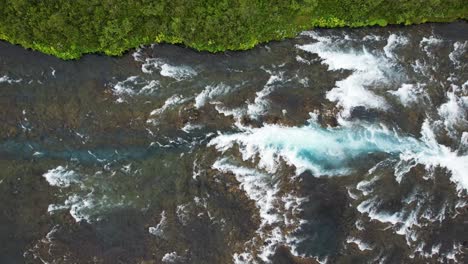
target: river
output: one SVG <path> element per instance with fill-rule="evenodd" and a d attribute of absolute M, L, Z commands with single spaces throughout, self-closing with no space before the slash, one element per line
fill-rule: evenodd
<path fill-rule="evenodd" d="M 350 29 L 320 29 L 304 32 L 295 38 L 261 45 L 249 51 L 209 54 L 174 45 L 158 44 L 130 51 L 120 58 L 89 54 L 78 60 L 65 61 L 0 41 L 0 263 L 407 263 L 466 263 L 468 244 L 468 22 L 455 22 L 448 24 L 423 24 L 418 26 Z"/>

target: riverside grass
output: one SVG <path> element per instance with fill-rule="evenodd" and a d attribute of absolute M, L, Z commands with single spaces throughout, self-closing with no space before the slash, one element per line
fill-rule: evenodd
<path fill-rule="evenodd" d="M 298 32 L 315 27 L 356 27 L 393 24 L 415 24 L 427 22 L 445 22 L 468 18 L 468 0 L 133 0 L 0 0 L 0 39 L 65 59 L 75 59 L 86 53 L 104 53 L 108 55 L 120 55 L 127 50 L 141 45 L 161 42 L 185 45 L 201 51 L 219 52 L 229 50 L 245 50 L 253 47 L 259 43 L 296 36 Z"/>

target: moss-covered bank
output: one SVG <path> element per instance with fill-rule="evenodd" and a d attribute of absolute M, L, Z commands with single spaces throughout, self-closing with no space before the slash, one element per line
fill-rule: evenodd
<path fill-rule="evenodd" d="M 79 58 L 83 53 L 102 52 L 109 55 L 120 55 L 126 50 L 137 46 L 156 42 L 181 43 L 199 50 L 216 51 L 249 49 L 259 43 L 293 36 L 303 30 L 315 27 L 365 26 L 369 25 L 410 24 L 428 22 L 444 22 L 468 18 L 468 0 L 133 0 L 0 0 L 0 39 L 4 40 L 66 59 Z"/>

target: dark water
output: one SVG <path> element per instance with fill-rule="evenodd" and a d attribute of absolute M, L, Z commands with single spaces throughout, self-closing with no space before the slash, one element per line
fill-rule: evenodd
<path fill-rule="evenodd" d="M 270 43 L 249 51 L 209 54 L 171 45 L 145 47 L 119 58 L 88 55 L 77 61 L 65 61 L 0 42 L 0 263 L 368 263 L 465 263 L 468 243 L 468 23 L 458 22 L 450 24 L 429 24 L 407 27 L 320 30 L 304 33 L 294 39 Z"/>

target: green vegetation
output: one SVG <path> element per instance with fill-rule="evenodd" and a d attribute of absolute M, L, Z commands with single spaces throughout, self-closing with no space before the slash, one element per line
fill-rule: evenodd
<path fill-rule="evenodd" d="M 131 0 L 0 0 L 0 38 L 4 40 L 66 59 L 79 58 L 83 53 L 102 52 L 109 55 L 120 55 L 127 49 L 155 42 L 181 43 L 199 50 L 205 50 L 213 52 L 228 50 L 241 50 L 250 48 L 261 42 L 291 37 L 303 30 L 315 27 L 336 27 L 347 26 L 356 27 L 370 25 L 405 24 L 421 23 L 429 21 L 444 22 L 468 18 L 468 0 Z"/>

